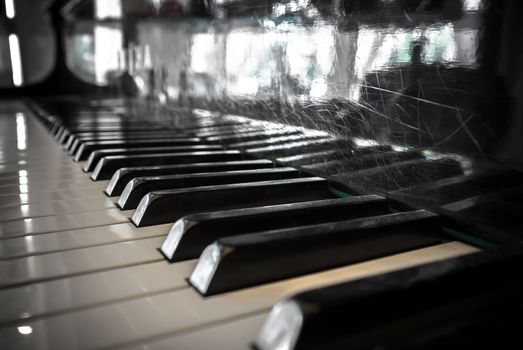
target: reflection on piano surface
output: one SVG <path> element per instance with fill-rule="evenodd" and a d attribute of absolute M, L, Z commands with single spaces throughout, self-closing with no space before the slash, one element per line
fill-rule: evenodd
<path fill-rule="evenodd" d="M 349 0 L 219 1 L 137 0 L 43 1 L 32 11 L 28 0 L 5 1 L 0 30 L 0 76 L 7 77 L 0 90 L 0 228 L 0 347 L 8 349 L 398 349 L 520 345 L 522 285 L 517 273 L 521 265 L 523 133 L 521 47 L 518 1 L 459 0 Z M 38 35 L 27 16 L 46 12 L 35 23 L 46 28 Z M 41 52 L 42 62 L 35 63 L 34 52 Z"/>

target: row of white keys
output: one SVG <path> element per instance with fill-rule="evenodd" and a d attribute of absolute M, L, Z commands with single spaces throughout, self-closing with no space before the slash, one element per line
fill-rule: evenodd
<path fill-rule="evenodd" d="M 0 261 L 0 288 L 4 288 L 79 274 L 92 272 L 162 260 L 162 257 L 157 250 L 164 238 L 161 236 L 98 246 L 78 249 L 14 259 Z"/>
<path fill-rule="evenodd" d="M 183 288 L 172 291 L 80 310 L 40 319 L 23 321 L 0 329 L 0 336 L 11 348 L 24 349 L 42 348 L 97 349 L 118 346 L 127 346 L 136 342 L 146 343 L 155 341 L 157 337 L 170 336 L 175 343 L 177 337 L 192 331 L 199 331 L 210 326 L 246 317 L 269 312 L 271 307 L 278 301 L 301 291 L 356 279 L 368 276 L 475 252 L 476 248 L 457 242 L 453 242 L 409 252 L 282 281 L 222 294 L 207 298 L 203 298 L 191 288 Z M 32 330 L 30 335 L 20 333 L 19 327 L 27 327 Z M 172 269 L 176 268 L 179 264 L 172 264 Z"/>

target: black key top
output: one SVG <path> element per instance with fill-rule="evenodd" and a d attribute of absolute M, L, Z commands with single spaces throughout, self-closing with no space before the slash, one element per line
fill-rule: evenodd
<path fill-rule="evenodd" d="M 205 248 L 190 278 L 191 284 L 205 296 L 283 279 L 376 258 L 443 242 L 446 238 L 440 231 L 436 214 L 422 210 L 359 219 L 262 232 L 222 238 Z"/>
<path fill-rule="evenodd" d="M 280 180 L 198 187 L 150 192 L 140 202 L 132 218 L 133 223 L 138 227 L 170 222 L 174 222 L 186 214 L 223 209 L 228 209 L 294 202 L 328 198 L 333 196 L 329 193 L 328 183 L 325 179 L 316 177 Z"/>
<path fill-rule="evenodd" d="M 64 144 L 67 140 L 68 136 L 69 138 L 71 134 L 86 132 L 127 132 L 144 130 L 148 130 L 152 131 L 157 130 L 165 130 L 165 126 L 152 124 L 142 125 L 134 125 L 126 125 L 118 126 L 114 125 L 100 126 L 94 127 L 90 126 L 77 128 L 67 128 L 63 127 L 56 135 L 55 138 L 60 144 Z"/>
<path fill-rule="evenodd" d="M 154 191 L 168 189 L 176 189 L 192 187 L 218 185 L 250 182 L 286 179 L 299 177 L 299 172 L 296 168 L 282 167 L 283 168 L 243 170 L 223 172 L 203 173 L 195 173 L 179 175 L 168 175 L 152 177 L 141 177 L 131 180 L 127 185 L 117 203 L 117 205 L 121 210 L 135 209 L 143 197 L 148 193 Z"/>
<path fill-rule="evenodd" d="M 260 350 L 291 349 L 440 349 L 446 345 L 462 345 L 471 349 L 497 349 L 502 341 L 507 343 L 500 348 L 514 348 L 512 341 L 507 341 L 507 335 L 520 342 L 521 308 L 514 306 L 519 304 L 523 287 L 522 280 L 514 275 L 523 267 L 522 254 L 484 254 L 480 253 L 407 269 L 365 279 L 343 283 L 300 293 L 275 305 L 255 341 L 255 347 Z M 485 347 L 487 338 L 491 342 Z"/>
<path fill-rule="evenodd" d="M 92 172 L 102 157 L 148 154 L 175 153 L 205 151 L 217 151 L 222 149 L 222 147 L 218 145 L 208 145 L 200 144 L 198 145 L 177 146 L 155 147 L 125 148 L 109 149 L 105 150 L 105 149 L 93 151 L 89 156 L 83 167 L 84 172 Z"/>
<path fill-rule="evenodd" d="M 250 208 L 193 214 L 185 216 L 176 222 L 161 247 L 161 251 L 170 262 L 196 258 L 200 255 L 204 248 L 219 238 L 241 234 L 308 225 L 379 215 L 389 213 L 389 203 L 385 198 L 373 195 L 348 198 L 342 198 Z"/>
<path fill-rule="evenodd" d="M 287 130 L 285 127 L 280 129 L 264 130 L 259 130 L 247 132 L 239 134 L 234 134 L 218 136 L 210 136 L 206 138 L 207 141 L 211 141 L 216 142 L 225 143 L 229 144 L 235 142 L 244 142 L 253 140 L 264 139 L 269 137 L 278 136 L 282 136 L 286 135 L 289 136 L 297 134 L 299 130 Z"/>
<path fill-rule="evenodd" d="M 241 160 L 245 158 L 239 151 L 231 150 L 229 151 L 217 151 L 199 152 L 177 153 L 154 154 L 119 156 L 111 156 L 103 157 L 98 163 L 93 172 L 91 179 L 95 181 L 110 179 L 117 169 L 127 167 L 172 164 L 179 164 L 209 162 L 215 161 L 217 162 Z"/>
<path fill-rule="evenodd" d="M 107 131 L 87 132 L 80 132 L 71 135 L 67 142 L 71 142 L 76 148 L 80 145 L 82 137 L 99 138 L 107 138 L 111 139 L 111 137 L 116 138 L 125 139 L 127 135 L 143 133 L 177 133 L 181 138 L 186 134 L 192 137 L 201 137 L 197 135 L 218 135 L 234 133 L 240 133 L 250 129 L 246 126 L 216 125 L 199 125 L 197 126 L 180 129 L 160 130 L 155 129 L 151 130 L 146 128 L 138 130 Z"/>
<path fill-rule="evenodd" d="M 172 135 L 174 134 L 182 136 L 189 137 L 190 135 L 181 132 L 176 130 L 152 130 L 144 129 L 144 130 L 125 132 L 126 131 L 118 132 L 86 132 L 71 134 L 64 143 L 64 148 L 71 154 L 75 154 L 78 148 L 82 142 L 89 141 L 117 140 L 124 139 L 132 135 L 136 135 L 138 138 L 138 135 Z"/>
<path fill-rule="evenodd" d="M 324 148 L 334 147 L 337 143 L 330 138 L 326 137 L 324 138 L 310 139 L 308 140 L 285 143 L 270 146 L 250 148 L 245 150 L 248 154 L 254 155 L 258 157 L 275 158 L 298 154 L 303 154 L 320 151 Z"/>
<path fill-rule="evenodd" d="M 207 163 L 183 164 L 156 166 L 125 168 L 121 168 L 115 172 L 104 192 L 109 196 L 116 196 L 121 194 L 128 182 L 137 177 L 148 176 L 169 175 L 193 173 L 213 172 L 224 171 L 270 168 L 274 167 L 273 163 L 268 160 L 246 160 L 244 161 L 221 162 Z"/>
<path fill-rule="evenodd" d="M 187 138 L 173 137 L 173 138 L 146 140 L 124 140 L 102 141 L 91 141 L 82 143 L 77 152 L 74 159 L 76 162 L 86 160 L 91 153 L 96 150 L 121 149 L 137 148 L 158 147 L 180 146 L 184 146 L 201 144 L 202 140 L 198 138 Z"/>
<path fill-rule="evenodd" d="M 161 139 L 179 137 L 183 137 L 187 138 L 190 137 L 189 135 L 180 131 L 172 130 L 168 130 L 164 131 L 148 132 L 149 131 L 141 132 L 123 133 L 105 136 L 86 136 L 78 137 L 75 139 L 70 138 L 65 144 L 64 148 L 70 155 L 74 155 L 77 151 L 81 144 L 85 142 L 102 141 L 140 140 L 149 139 L 149 140 L 156 139 Z"/>
<path fill-rule="evenodd" d="M 229 147 L 237 149 L 247 149 L 263 147 L 270 147 L 276 145 L 282 145 L 289 144 L 292 142 L 305 142 L 314 141 L 322 137 L 316 136 L 312 136 L 301 134 L 295 134 L 293 135 L 287 135 L 267 138 L 259 140 L 248 141 L 230 144 Z"/>

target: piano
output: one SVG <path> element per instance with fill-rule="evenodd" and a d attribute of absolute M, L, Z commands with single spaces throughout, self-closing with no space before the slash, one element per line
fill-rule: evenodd
<path fill-rule="evenodd" d="M 296 349 L 434 349 L 444 347 L 484 348 L 521 346 L 523 252 L 521 242 L 523 207 L 523 86 L 521 2 L 514 0 L 270 0 L 120 0 L 64 1 L 4 0 L 0 16 L 0 349 L 228 349 L 287 350 Z"/>

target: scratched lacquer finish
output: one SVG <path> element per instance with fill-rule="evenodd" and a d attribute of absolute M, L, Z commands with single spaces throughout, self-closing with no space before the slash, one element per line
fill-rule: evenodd
<path fill-rule="evenodd" d="M 250 153 L 282 162 L 343 183 L 354 193 L 379 193 L 398 200 L 455 216 L 469 222 L 517 231 L 520 225 L 522 191 L 519 168 L 523 157 L 523 132 L 521 92 L 517 90 L 522 80 L 521 60 L 522 35 L 517 35 L 519 1 L 446 0 L 236 1 L 225 0 L 213 2 L 195 2 L 151 1 L 149 10 L 126 9 L 130 15 L 123 17 L 121 25 L 98 23 L 110 31 L 121 31 L 122 45 L 117 62 L 105 77 L 115 76 L 136 112 L 167 120 L 181 111 L 212 114 L 218 112 L 308 128 L 316 138 L 280 144 L 277 149 L 256 148 Z"/>

